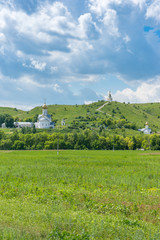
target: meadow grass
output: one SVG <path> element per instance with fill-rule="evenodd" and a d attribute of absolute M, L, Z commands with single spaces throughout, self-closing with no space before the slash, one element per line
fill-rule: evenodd
<path fill-rule="evenodd" d="M 160 239 L 159 227 L 160 215 L 160 152 L 123 151 L 60 151 L 58 156 L 56 151 L 0 151 L 0 239 L 89 239 Z"/>

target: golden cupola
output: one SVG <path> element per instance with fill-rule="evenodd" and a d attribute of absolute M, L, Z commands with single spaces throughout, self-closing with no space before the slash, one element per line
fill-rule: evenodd
<path fill-rule="evenodd" d="M 47 105 L 45 104 L 43 104 L 42 109 L 48 109 Z"/>

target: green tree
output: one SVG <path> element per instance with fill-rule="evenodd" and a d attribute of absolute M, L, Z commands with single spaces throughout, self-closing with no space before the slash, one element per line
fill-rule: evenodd
<path fill-rule="evenodd" d="M 34 125 L 33 123 L 32 132 L 32 133 L 36 133 L 35 123 Z"/>
<path fill-rule="evenodd" d="M 12 141 L 9 139 L 2 139 L 0 143 L 0 149 L 5 150 L 10 150 L 12 147 Z"/>
<path fill-rule="evenodd" d="M 46 141 L 44 144 L 44 149 L 54 149 L 54 142 L 52 141 Z"/>
<path fill-rule="evenodd" d="M 14 119 L 10 116 L 9 116 L 5 118 L 5 124 L 7 128 L 13 128 L 14 126 Z"/>
<path fill-rule="evenodd" d="M 25 143 L 23 141 L 17 140 L 16 140 L 13 145 L 12 148 L 15 150 L 24 150 L 25 148 Z"/>
<path fill-rule="evenodd" d="M 0 140 L 4 138 L 5 136 L 4 132 L 2 131 L 0 131 Z"/>

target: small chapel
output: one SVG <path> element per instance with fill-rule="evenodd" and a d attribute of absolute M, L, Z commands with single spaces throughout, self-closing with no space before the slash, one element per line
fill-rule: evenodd
<path fill-rule="evenodd" d="M 140 131 L 144 133 L 145 134 L 151 134 L 152 131 L 151 130 L 149 127 L 148 122 L 146 122 L 145 127 L 146 128 L 140 129 L 137 130 Z"/>
<path fill-rule="evenodd" d="M 42 109 L 42 114 L 39 115 L 38 118 L 37 122 L 35 122 L 35 127 L 38 128 L 54 128 L 54 122 L 52 122 L 51 117 L 52 116 L 48 114 L 48 108 L 46 104 L 43 104 Z"/>

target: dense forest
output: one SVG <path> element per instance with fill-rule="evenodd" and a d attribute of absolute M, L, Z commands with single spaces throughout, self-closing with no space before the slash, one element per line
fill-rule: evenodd
<path fill-rule="evenodd" d="M 0 150 L 30 150 L 53 149 L 57 149 L 57 147 L 60 149 L 84 149 L 107 150 L 132 150 L 139 149 L 144 148 L 142 149 L 160 150 L 160 135 L 155 134 L 149 135 L 140 134 L 135 136 L 125 136 L 114 134 L 116 135 L 110 134 L 104 130 L 99 133 L 96 131 L 92 131 L 89 129 L 82 130 L 78 132 L 77 131 L 70 133 L 55 133 L 39 132 L 37 133 L 35 128 L 31 129 L 24 128 L 19 131 L 15 130 L 12 134 L 6 134 L 2 131 L 0 131 Z"/>

